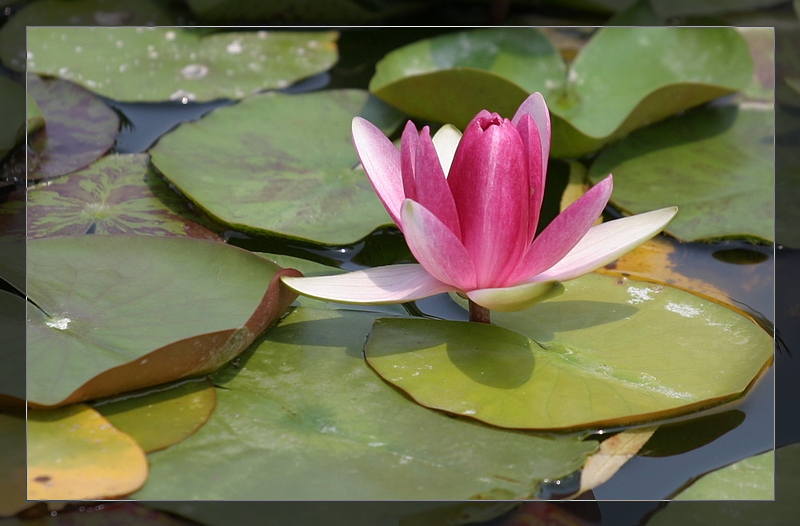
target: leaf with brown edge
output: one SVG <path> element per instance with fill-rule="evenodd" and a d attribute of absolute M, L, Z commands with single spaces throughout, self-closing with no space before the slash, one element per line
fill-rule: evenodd
<path fill-rule="evenodd" d="M 50 411 L 28 411 L 28 500 L 85 500 L 121 497 L 140 488 L 148 477 L 148 463 L 144 452 L 130 436 L 119 431 L 96 411 L 84 405 L 75 405 Z"/>
<path fill-rule="evenodd" d="M 100 398 L 213 371 L 239 354 L 286 310 L 297 295 L 280 285 L 281 275 L 301 275 L 294 269 L 285 269 L 244 250 L 221 243 L 182 237 L 138 236 L 89 236 L 44 238 L 28 243 L 28 296 L 33 305 L 28 310 L 28 400 L 30 406 L 56 406 Z"/>

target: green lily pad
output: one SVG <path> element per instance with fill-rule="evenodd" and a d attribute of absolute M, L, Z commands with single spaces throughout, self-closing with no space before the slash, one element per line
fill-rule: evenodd
<path fill-rule="evenodd" d="M 415 404 L 383 381 L 365 364 L 362 355 L 363 342 L 375 319 L 376 313 L 297 308 L 243 355 L 237 366 L 215 372 L 214 381 L 219 386 L 217 411 L 197 433 L 173 447 L 149 455 L 151 475 L 146 485 L 131 497 L 142 500 L 182 499 L 221 500 L 442 500 L 476 498 L 510 499 L 534 496 L 542 479 L 560 477 L 579 469 L 587 455 L 596 450 L 596 441 L 582 441 L 576 436 L 558 438 L 496 428 L 434 412 Z"/>
<path fill-rule="evenodd" d="M 774 114 L 770 107 L 716 107 L 699 109 L 639 131 L 602 152 L 590 167 L 589 176 L 594 184 L 610 173 L 614 174 L 614 190 L 611 203 L 628 213 L 638 213 L 666 206 L 678 205 L 679 213 L 666 229 L 667 233 L 685 241 L 741 237 L 762 242 L 772 242 L 774 231 Z"/>
<path fill-rule="evenodd" d="M 163 100 L 206 101 L 222 98 L 239 99 L 261 90 L 287 87 L 296 81 L 329 69 L 337 60 L 336 32 L 247 31 L 211 33 L 207 31 L 174 28 L 99 28 L 40 27 L 28 29 L 28 71 L 51 75 L 74 81 L 99 94 L 121 101 L 159 101 Z"/>
<path fill-rule="evenodd" d="M 213 412 L 216 402 L 216 391 L 210 379 L 205 378 L 198 380 L 191 380 L 157 389 L 149 389 L 140 393 L 128 394 L 118 398 L 98 402 L 93 407 L 115 427 L 131 436 L 147 453 L 165 448 L 183 440 L 195 432 L 206 422 Z"/>
<path fill-rule="evenodd" d="M 88 500 L 120 497 L 132 492 L 142 486 L 148 475 L 148 464 L 144 452 L 130 436 L 118 430 L 92 408 L 81 404 L 76 404 L 68 407 L 47 411 L 28 410 L 28 424 L 27 463 L 28 473 L 28 499 L 33 500 Z"/>
<path fill-rule="evenodd" d="M 222 223 L 240 231 L 262 234 L 266 231 L 290 238 L 297 238 L 333 245 L 347 245 L 359 240 L 381 225 L 391 224 L 391 219 L 377 197 L 365 173 L 358 166 L 358 160 L 351 138 L 351 120 L 360 114 L 388 132 L 399 126 L 400 116 L 394 110 L 360 90 L 332 90 L 323 92 L 298 95 L 267 93 L 251 97 L 234 105 L 218 109 L 199 121 L 187 123 L 161 138 L 151 151 L 153 165 L 187 197 Z"/>
<path fill-rule="evenodd" d="M 740 461 L 705 475 L 675 496 L 673 500 L 772 500 L 776 497 L 774 491 L 775 475 L 775 451 L 766 452 Z"/>
<path fill-rule="evenodd" d="M 526 28 L 477 30 L 447 35 L 415 43 L 390 53 L 377 66 L 370 88 L 373 93 L 412 116 L 440 122 L 449 122 L 462 129 L 479 110 L 485 108 L 510 117 L 530 92 L 541 91 L 548 102 L 552 117 L 552 137 L 551 154 L 556 157 L 579 156 L 596 150 L 604 144 L 624 136 L 636 129 L 686 109 L 745 87 L 751 79 L 753 66 L 746 43 L 736 30 L 731 28 L 664 28 L 606 27 L 597 31 L 567 69 L 553 47 L 534 29 Z"/>
<path fill-rule="evenodd" d="M 422 404 L 503 427 L 557 430 L 610 427 L 639 423 L 690 412 L 738 397 L 772 360 L 773 341 L 759 326 L 731 310 L 676 288 L 591 274 L 565 283 L 565 294 L 518 313 L 491 313 L 495 326 L 475 323 L 421 319 L 376 321 L 365 351 L 370 365 L 385 379 Z"/>
<path fill-rule="evenodd" d="M 28 178 L 33 180 L 60 176 L 84 167 L 99 158 L 114 145 L 119 126 L 119 116 L 99 98 L 86 90 L 72 83 L 56 79 L 41 79 L 35 75 L 28 75 L 27 83 L 28 91 L 39 107 L 46 125 L 32 136 L 29 142 L 28 165 Z"/>
<path fill-rule="evenodd" d="M 185 217 L 197 217 L 175 193 L 151 171 L 147 154 L 108 155 L 87 167 L 48 184 L 28 190 L 27 213 L 28 239 L 63 235 L 102 234 L 134 234 L 196 237 L 204 239 L 221 240 L 219 235 Z"/>
<path fill-rule="evenodd" d="M 27 365 L 27 392 L 29 403 L 46 406 L 61 405 L 120 393 L 212 371 L 239 354 L 286 309 L 296 295 L 279 286 L 280 275 L 299 275 L 297 271 L 285 270 L 248 252 L 221 243 L 184 237 L 136 236 L 89 236 L 66 236 L 33 240 L 28 243 L 28 297 L 33 304 L 28 308 Z"/>
<path fill-rule="evenodd" d="M 17 71 L 24 71 L 26 60 L 26 31 L 29 26 L 119 26 L 123 25 L 138 26 L 171 25 L 176 21 L 163 10 L 163 2 L 150 0 L 38 0 L 34 2 L 27 2 L 7 20 L 0 30 L 0 60 L 8 67 Z"/>
<path fill-rule="evenodd" d="M 711 501 L 697 502 L 685 501 L 668 503 L 665 507 L 655 512 L 648 522 L 648 526 L 669 526 L 677 524 L 716 526 L 748 526 L 754 524 L 769 524 L 773 526 L 793 526 L 800 511 L 800 502 L 797 498 L 797 488 L 800 481 L 800 444 L 794 444 L 774 450 L 775 467 L 774 480 L 775 500 L 767 502 L 759 501 L 751 502 Z M 738 492 L 731 487 L 731 492 L 736 492 L 736 499 L 753 499 L 757 494 L 755 490 Z M 767 480 L 766 471 L 761 469 L 755 476 L 764 486 L 773 487 L 773 482 Z M 739 480 L 732 485 L 741 487 L 748 482 Z M 766 493 L 759 490 L 759 494 Z"/>

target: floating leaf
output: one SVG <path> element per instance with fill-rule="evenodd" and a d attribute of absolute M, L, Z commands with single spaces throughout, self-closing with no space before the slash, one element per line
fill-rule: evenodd
<path fill-rule="evenodd" d="M 365 350 L 369 363 L 383 378 L 402 389 L 421 404 L 505 427 L 556 430 L 626 425 L 686 413 L 739 396 L 772 360 L 772 339 L 760 327 L 735 312 L 691 294 L 669 287 L 591 274 L 565 283 L 565 294 L 518 313 L 492 313 L 494 325 L 423 319 L 387 319 L 376 322 Z M 526 346 L 525 337 L 535 340 Z"/>
<path fill-rule="evenodd" d="M 683 241 L 741 237 L 771 243 L 774 231 L 774 156 L 773 135 L 774 115 L 770 106 L 761 108 L 714 107 L 699 109 L 641 130 L 603 151 L 590 167 L 589 178 L 596 184 L 609 173 L 614 173 L 614 191 L 611 200 L 614 205 L 631 214 L 677 204 L 679 213 L 665 231 Z"/>
<path fill-rule="evenodd" d="M 62 235 L 103 234 L 135 234 L 177 236 L 188 236 L 205 239 L 222 240 L 217 234 L 198 224 L 184 218 L 196 215 L 150 170 L 148 154 L 107 155 L 87 167 L 66 177 L 28 191 L 27 214 L 29 239 Z"/>
<path fill-rule="evenodd" d="M 770 451 L 745 459 L 705 475 L 675 496 L 674 500 L 774 500 L 775 462 L 774 451 Z"/>
<path fill-rule="evenodd" d="M 296 296 L 278 285 L 280 275 L 299 275 L 297 271 L 285 270 L 253 254 L 221 243 L 182 237 L 132 236 L 89 236 L 44 238 L 28 242 L 28 297 L 35 304 L 28 307 L 28 401 L 42 405 L 62 405 L 146 387 L 213 370 L 239 354 L 284 311 Z"/>
<path fill-rule="evenodd" d="M 130 435 L 147 453 L 168 447 L 190 436 L 206 422 L 213 412 L 216 401 L 216 392 L 210 379 L 184 381 L 177 384 L 133 394 L 128 394 L 116 399 L 105 400 L 94 405 L 94 409 L 104 416 L 116 428 Z"/>
<path fill-rule="evenodd" d="M 28 71 L 51 75 L 74 81 L 99 94 L 121 101 L 156 101 L 169 100 L 208 101 L 221 98 L 239 99 L 262 90 L 287 87 L 296 81 L 327 70 L 337 61 L 336 32 L 249 31 L 210 33 L 203 31 L 171 27 L 151 28 L 34 27 L 28 31 Z"/>
<path fill-rule="evenodd" d="M 95 410 L 80 404 L 49 411 L 28 410 L 28 499 L 33 500 L 87 500 L 120 497 L 132 492 L 142 486 L 147 478 L 148 466 L 145 454 L 131 437 L 115 428 Z"/>
<path fill-rule="evenodd" d="M 27 85 L 28 91 L 38 105 L 45 121 L 45 127 L 32 136 L 29 142 L 28 171 L 28 179 L 52 178 L 83 168 L 100 157 L 113 146 L 119 125 L 119 119 L 116 113 L 95 95 L 74 84 L 56 79 L 41 79 L 34 75 L 28 75 Z"/>
<path fill-rule="evenodd" d="M 534 28 L 486 29 L 446 35 L 415 43 L 390 53 L 378 65 L 369 87 L 372 92 L 410 115 L 424 119 L 451 123 L 462 129 L 479 110 L 485 108 L 510 117 L 529 93 L 540 90 L 548 102 L 553 120 L 552 155 L 556 157 L 576 156 L 592 152 L 604 144 L 680 111 L 745 87 L 751 78 L 753 65 L 746 43 L 734 28 L 662 28 L 606 27 L 597 31 L 571 64 L 568 73 L 556 51 Z"/>
<path fill-rule="evenodd" d="M 378 199 L 365 173 L 356 167 L 358 160 L 351 138 L 351 120 L 360 114 L 388 132 L 399 124 L 399 115 L 382 103 L 357 90 L 332 90 L 323 92 L 299 95 L 268 93 L 251 97 L 237 104 L 216 110 L 198 122 L 187 123 L 163 137 L 151 150 L 152 161 L 155 167 L 190 199 L 220 221 L 237 230 L 258 233 L 268 230 L 282 236 L 312 240 L 332 245 L 350 244 L 362 238 L 381 225 L 391 224 L 391 220 Z"/>
<path fill-rule="evenodd" d="M 24 413 L 20 415 L 0 413 L 0 443 L 3 453 L 0 457 L 0 473 L 4 473 L 0 480 L 0 517 L 5 517 L 13 515 L 31 506 L 26 497 L 26 421 Z"/>
<path fill-rule="evenodd" d="M 7 67 L 17 71 L 24 71 L 26 60 L 26 36 L 28 26 L 119 26 L 123 25 L 138 26 L 170 25 L 176 22 L 164 12 L 162 2 L 149 0 L 38 0 L 34 2 L 27 2 L 7 20 L 0 30 L 0 58 Z"/>
<path fill-rule="evenodd" d="M 574 436 L 559 438 L 499 429 L 445 415 L 418 406 L 383 381 L 363 362 L 362 347 L 376 313 L 296 308 L 244 355 L 236 368 L 230 367 L 214 374 L 215 383 L 219 386 L 217 411 L 197 433 L 173 447 L 150 455 L 151 477 L 133 499 L 342 500 L 432 500 L 478 498 L 512 499 L 535 496 L 540 480 L 573 473 L 597 444 Z M 215 479 L 225 484 L 208 484 Z"/>
<path fill-rule="evenodd" d="M 775 500 L 767 502 L 760 501 L 752 502 L 711 501 L 697 502 L 685 501 L 668 503 L 665 507 L 655 512 L 648 522 L 648 526 L 671 526 L 677 524 L 719 526 L 749 526 L 753 524 L 768 524 L 778 526 L 793 526 L 800 511 L 800 502 L 797 498 L 797 488 L 800 481 L 800 443 L 775 449 L 774 456 L 775 464 L 774 479 L 768 480 L 769 472 L 761 468 L 749 482 L 759 481 L 759 489 L 739 491 L 735 488 L 744 488 L 748 481 L 739 480 L 728 486 L 728 491 L 738 499 L 751 499 L 758 495 L 765 495 L 767 488 L 775 490 Z"/>

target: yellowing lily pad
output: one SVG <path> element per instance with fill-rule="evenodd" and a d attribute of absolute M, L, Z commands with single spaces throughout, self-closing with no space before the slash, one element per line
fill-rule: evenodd
<path fill-rule="evenodd" d="M 236 356 L 281 315 L 296 296 L 280 286 L 280 275 L 299 275 L 297 271 L 282 269 L 258 256 L 222 243 L 182 237 L 85 235 L 37 239 L 28 243 L 28 315 L 27 392 L 29 403 L 46 406 L 59 405 L 108 396 L 212 371 Z"/>
<path fill-rule="evenodd" d="M 206 30 L 163 27 L 156 28 L 36 27 L 28 29 L 28 71 L 57 76 L 77 83 L 99 94 L 121 101 L 154 101 L 169 100 L 208 101 L 221 98 L 239 99 L 261 90 L 287 87 L 296 81 L 329 69 L 337 60 L 336 32 L 248 31 L 210 33 Z"/>
<path fill-rule="evenodd" d="M 733 28 L 667 28 L 605 27 L 597 31 L 567 68 L 552 45 L 534 28 L 486 29 L 456 33 L 418 42 L 392 52 L 379 63 L 370 85 L 372 92 L 410 115 L 429 120 L 451 123 L 462 129 L 480 109 L 488 109 L 510 117 L 530 92 L 541 91 L 547 101 L 553 118 L 551 152 L 554 157 L 568 157 L 586 154 L 641 127 L 683 110 L 745 87 L 751 79 L 753 64 L 746 43 Z"/>
<path fill-rule="evenodd" d="M 590 168 L 589 177 L 595 184 L 609 173 L 614 174 L 614 190 L 611 200 L 614 205 L 628 213 L 638 213 L 664 206 L 678 205 L 679 213 L 665 231 L 683 241 L 690 241 L 726 238 L 741 238 L 770 243 L 774 235 L 774 114 L 770 105 L 754 108 L 729 106 L 699 109 L 639 131 L 601 153 Z"/>
<path fill-rule="evenodd" d="M 210 379 L 206 378 L 198 380 L 191 380 L 159 388 L 155 388 L 109 400 L 105 400 L 94 405 L 94 409 L 101 413 L 116 428 L 131 435 L 142 448 L 147 453 L 168 447 L 190 436 L 206 422 L 213 412 L 216 402 L 216 391 Z"/>
<path fill-rule="evenodd" d="M 27 196 L 27 233 L 29 239 L 66 235 L 99 234 L 134 234 L 176 236 L 188 236 L 205 239 L 221 240 L 220 236 L 188 218 L 197 217 L 185 204 L 150 168 L 148 154 L 107 155 L 87 167 L 55 181 L 29 189 Z"/>
<path fill-rule="evenodd" d="M 28 411 L 28 499 L 33 500 L 87 500 L 120 497 L 133 492 L 144 484 L 148 473 L 148 464 L 145 454 L 131 437 L 119 431 L 94 410 L 84 405 L 79 404 L 51 411 Z"/>
<path fill-rule="evenodd" d="M 772 360 L 772 338 L 753 322 L 735 312 L 684 291 L 664 286 L 596 275 L 588 275 L 565 283 L 565 294 L 518 313 L 492 313 L 494 325 L 426 319 L 387 319 L 376 322 L 365 350 L 370 365 L 389 382 L 403 390 L 421 404 L 505 427 L 560 430 L 627 425 L 690 412 L 739 396 Z"/>
<path fill-rule="evenodd" d="M 27 90 L 38 106 L 45 123 L 44 127 L 31 136 L 28 146 L 28 179 L 34 180 L 59 176 L 83 168 L 100 157 L 113 146 L 119 127 L 119 119 L 116 113 L 99 98 L 86 90 L 72 83 L 56 79 L 42 79 L 35 75 L 27 75 Z"/>
<path fill-rule="evenodd" d="M 153 165 L 192 201 L 220 221 L 234 229 L 252 233 L 272 232 L 281 236 L 315 241 L 332 245 L 350 244 L 362 238 L 381 225 L 391 224 L 391 219 L 377 197 L 365 173 L 358 166 L 358 160 L 351 138 L 351 120 L 359 114 L 389 132 L 399 125 L 400 114 L 360 90 L 331 90 L 325 92 L 297 95 L 270 93 L 253 96 L 234 105 L 218 109 L 199 121 L 187 123 L 161 138 L 151 151 Z"/>
<path fill-rule="evenodd" d="M 543 478 L 558 478 L 579 469 L 587 455 L 596 450 L 597 442 L 573 436 L 558 438 L 496 428 L 419 407 L 378 377 L 363 360 L 362 346 L 377 313 L 296 308 L 235 364 L 214 374 L 214 382 L 219 386 L 217 411 L 197 433 L 170 448 L 150 454 L 151 475 L 146 485 L 131 497 L 143 500 L 223 499 L 256 500 L 432 500 L 479 498 L 510 499 L 535 496 Z"/>

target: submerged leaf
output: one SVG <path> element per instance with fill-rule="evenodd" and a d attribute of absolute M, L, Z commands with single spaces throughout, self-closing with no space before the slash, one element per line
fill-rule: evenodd
<path fill-rule="evenodd" d="M 58 79 L 42 79 L 30 73 L 27 77 L 27 89 L 40 109 L 45 123 L 44 127 L 30 137 L 28 147 L 28 179 L 35 180 L 59 176 L 87 166 L 100 157 L 113 146 L 119 127 L 119 116 L 98 97 L 77 85 Z"/>

